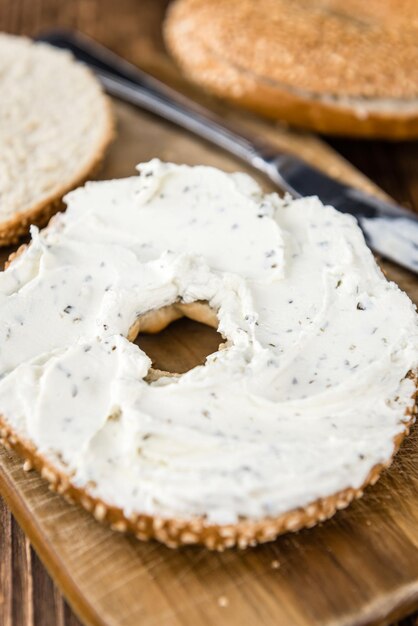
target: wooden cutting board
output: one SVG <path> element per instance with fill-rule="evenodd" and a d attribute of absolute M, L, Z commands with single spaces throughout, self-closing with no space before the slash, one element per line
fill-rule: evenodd
<path fill-rule="evenodd" d="M 414 429 L 391 467 L 376 486 L 367 490 L 364 498 L 315 529 L 281 537 L 276 542 L 242 552 L 236 550 L 216 555 L 198 547 L 172 551 L 156 543 L 143 544 L 134 539 L 113 533 L 76 507 L 72 507 L 50 491 L 36 473 L 25 474 L 16 455 L 0 450 L 0 491 L 75 611 L 86 624 L 97 626 L 248 626 L 341 626 L 389 623 L 418 606 L 418 429 Z M 208 163 L 228 170 L 245 169 L 238 162 L 206 144 L 169 125 L 125 105 L 114 103 L 120 131 L 101 176 L 105 178 L 131 175 L 137 162 L 157 156 L 163 159 L 189 163 Z M 158 338 L 141 338 L 142 346 L 161 366 L 182 371 L 198 362 L 217 345 L 214 333 L 186 321 L 179 321 Z M 219 108 L 224 115 L 233 115 L 261 135 L 267 136 L 278 145 L 297 152 L 331 173 L 368 190 L 374 186 L 317 139 Z M 147 68 L 167 78 L 171 67 L 162 51 L 144 44 L 141 53 Z M 418 302 L 418 288 L 415 277 L 390 265 L 384 264 L 389 276 L 395 280 Z M 147 25 L 145 16 L 140 28 L 145 32 Z M 170 73 L 174 83 L 179 80 Z M 154 12 L 150 11 L 155 26 Z"/>

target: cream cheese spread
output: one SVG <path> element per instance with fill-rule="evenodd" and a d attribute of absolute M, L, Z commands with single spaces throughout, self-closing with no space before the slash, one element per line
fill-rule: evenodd
<path fill-rule="evenodd" d="M 244 174 L 227 174 L 213 168 L 180 166 L 154 161 L 138 166 L 140 176 L 119 180 L 91 183 L 67 195 L 68 210 L 41 232 L 33 228 L 31 246 L 0 275 L 0 411 L 18 434 L 32 442 L 45 457 L 69 473 L 72 483 L 108 504 L 122 508 L 126 515 L 141 513 L 181 519 L 204 515 L 208 523 L 231 524 L 243 517 L 256 520 L 281 514 L 349 487 L 360 488 L 373 466 L 391 459 L 394 437 L 405 429 L 406 410 L 411 407 L 415 384 L 405 376 L 418 365 L 418 324 L 414 305 L 395 284 L 387 281 L 376 264 L 354 219 L 320 203 L 319 199 L 281 200 L 276 194 L 264 195 L 256 183 Z M 206 300 L 216 313 L 228 347 L 209 356 L 206 363 L 176 378 L 165 376 L 151 383 L 144 380 L 152 363 L 147 355 L 127 338 L 129 330 L 140 315 L 176 302 L 188 303 Z"/>

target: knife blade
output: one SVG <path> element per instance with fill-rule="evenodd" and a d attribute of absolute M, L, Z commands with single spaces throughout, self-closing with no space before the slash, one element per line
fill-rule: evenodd
<path fill-rule="evenodd" d="M 282 186 L 295 197 L 317 195 L 324 204 L 329 204 L 341 212 L 350 214 L 356 217 L 365 237 L 367 243 L 371 249 L 385 257 L 413 271 L 418 273 L 418 215 L 400 206 L 344 184 L 330 177 L 295 158 L 294 160 L 287 159 L 285 163 L 272 163 L 273 167 L 278 169 L 282 178 Z"/>
<path fill-rule="evenodd" d="M 388 202 L 336 180 L 294 155 L 281 152 L 273 145 L 249 134 L 247 130 L 225 120 L 146 73 L 91 39 L 75 31 L 54 30 L 40 35 L 36 40 L 71 51 L 76 59 L 88 65 L 95 73 L 108 93 L 170 121 L 229 152 L 261 172 L 274 183 L 295 197 L 318 196 L 323 203 L 332 205 L 339 211 L 353 215 L 358 221 L 367 243 L 374 251 L 412 271 L 418 273 L 418 215 L 394 203 Z"/>

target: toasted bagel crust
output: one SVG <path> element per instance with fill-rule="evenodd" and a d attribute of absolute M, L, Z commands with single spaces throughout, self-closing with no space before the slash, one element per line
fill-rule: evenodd
<path fill-rule="evenodd" d="M 264 0 L 255 4 L 249 0 L 222 3 L 218 0 L 177 0 L 170 7 L 164 29 L 167 46 L 188 78 L 216 95 L 262 114 L 298 126 L 330 134 L 406 139 L 418 136 L 418 53 L 417 4 L 407 1 L 402 3 L 401 11 L 398 4 L 373 2 L 366 5 L 355 0 L 343 3 L 339 0 L 329 0 L 319 6 L 307 3 Z"/>

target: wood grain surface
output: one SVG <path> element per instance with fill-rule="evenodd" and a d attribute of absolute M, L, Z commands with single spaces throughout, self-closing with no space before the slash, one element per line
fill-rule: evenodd
<path fill-rule="evenodd" d="M 219 555 L 196 548 L 173 552 L 155 543 L 145 544 L 115 534 L 97 524 L 89 515 L 70 506 L 49 491 L 35 472 L 25 476 L 17 459 L 3 450 L 0 454 L 0 482 L 4 494 L 56 580 L 85 623 L 110 626 L 211 625 L 335 625 L 388 624 L 418 606 L 418 429 L 414 429 L 391 469 L 362 499 L 327 523 L 311 531 L 285 536 L 275 543 L 242 553 L 232 551 Z M 166 2 L 158 0 L 73 0 L 0 0 L 0 29 L 31 35 L 51 26 L 78 27 L 155 74 L 199 98 L 227 116 L 233 115 L 257 132 L 323 166 L 332 173 L 370 190 L 374 187 L 317 139 L 264 123 L 229 110 L 197 94 L 193 88 L 185 87 L 164 51 L 160 35 L 160 24 Z M 0 626 L 75 626 L 80 623 L 66 604 L 4 503 L 0 501 Z M 177 161 L 210 163 L 230 170 L 240 167 L 233 159 L 153 117 L 115 103 L 120 134 L 108 157 L 102 177 L 131 175 L 136 162 L 156 156 Z M 363 143 L 333 140 L 333 146 L 396 199 L 418 211 L 418 144 Z M 157 365 L 182 371 L 202 360 L 218 341 L 215 333 L 183 320 L 171 326 L 161 337 L 139 339 Z M 384 265 L 390 277 L 396 280 L 418 301 L 418 287 L 415 277 L 389 264 Z M 410 617 L 403 625 L 418 624 L 416 618 Z"/>

